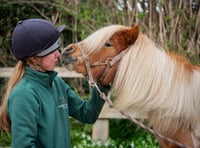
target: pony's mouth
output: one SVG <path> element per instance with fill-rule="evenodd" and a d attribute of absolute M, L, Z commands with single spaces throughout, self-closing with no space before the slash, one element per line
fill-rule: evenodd
<path fill-rule="evenodd" d="M 65 66 L 66 65 L 75 63 L 79 60 L 75 57 L 63 57 L 62 55 L 62 62 Z"/>
<path fill-rule="evenodd" d="M 77 58 L 73 58 L 71 57 L 65 58 L 61 57 L 62 61 L 61 59 L 63 65 L 69 70 L 73 70 L 74 68 L 75 63 L 79 60 Z"/>

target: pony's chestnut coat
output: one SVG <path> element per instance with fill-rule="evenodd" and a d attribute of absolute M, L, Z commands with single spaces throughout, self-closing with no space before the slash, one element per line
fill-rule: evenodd
<path fill-rule="evenodd" d="M 71 65 L 72 69 L 84 74 L 87 75 L 83 58 L 82 60 L 79 47 L 88 55 L 90 64 L 104 61 L 108 58 L 112 58 L 124 50 L 128 51 L 121 60 L 112 67 L 110 69 L 105 77 L 106 78 L 99 83 L 105 84 L 112 84 L 111 96 L 115 98 L 114 102 L 117 107 L 130 114 L 136 114 L 140 117 L 148 118 L 150 125 L 158 132 L 183 144 L 196 148 L 200 147 L 199 143 L 200 135 L 200 106 L 200 70 L 199 66 L 192 65 L 185 57 L 179 54 L 168 52 L 155 45 L 155 43 L 145 35 L 139 31 L 138 26 L 129 27 L 118 25 L 110 25 L 112 26 L 105 27 L 95 32 L 84 40 L 76 44 L 73 44 L 65 48 L 62 54 L 62 59 L 65 66 Z M 92 68 L 93 78 L 98 81 L 106 66 L 96 66 Z M 167 142 L 159 138 L 160 147 L 176 147 L 176 145 Z M 74 51 L 69 53 L 64 53 L 68 48 L 73 48 Z M 76 62 L 70 62 L 69 58 L 77 58 Z"/>

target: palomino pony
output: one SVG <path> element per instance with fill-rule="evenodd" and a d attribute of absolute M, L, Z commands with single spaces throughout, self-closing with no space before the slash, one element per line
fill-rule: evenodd
<path fill-rule="evenodd" d="M 174 53 L 170 53 L 163 50 L 156 46 L 154 42 L 145 35 L 140 32 L 138 26 L 129 27 L 118 25 L 111 25 L 98 30 L 82 41 L 78 43 L 70 45 L 63 50 L 61 57 L 63 63 L 69 70 L 74 70 L 86 76 L 88 75 L 85 58 L 89 64 L 90 62 L 91 73 L 95 81 L 103 85 L 112 85 L 111 94 L 114 98 L 114 104 L 123 111 L 131 115 L 137 113 L 139 116 L 148 118 L 150 126 L 157 132 L 177 142 L 189 147 L 198 148 L 200 147 L 200 68 L 188 62 L 186 58 L 180 55 Z M 158 140 L 160 147 L 174 148 L 179 146 L 164 139 L 158 137 Z"/>

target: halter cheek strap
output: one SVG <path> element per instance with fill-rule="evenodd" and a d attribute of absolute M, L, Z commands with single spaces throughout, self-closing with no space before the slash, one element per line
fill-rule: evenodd
<path fill-rule="evenodd" d="M 103 81 L 106 75 L 112 66 L 121 60 L 126 53 L 127 53 L 128 49 L 124 50 L 122 52 L 115 56 L 116 57 L 106 59 L 106 62 L 104 62 L 106 66 L 106 67 L 102 75 L 99 80 L 100 82 Z M 94 64 L 96 65 L 92 64 L 91 66 L 99 66 L 97 64 L 99 63 Z M 101 64 L 100 62 L 99 64 Z"/>

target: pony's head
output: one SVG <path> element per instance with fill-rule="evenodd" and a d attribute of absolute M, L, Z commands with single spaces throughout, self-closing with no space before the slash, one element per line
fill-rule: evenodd
<path fill-rule="evenodd" d="M 112 83 L 114 79 L 119 63 L 119 62 L 123 57 L 124 54 L 128 51 L 130 46 L 134 44 L 138 37 L 139 31 L 139 30 L 138 26 L 128 27 L 117 25 L 110 25 L 112 26 L 105 27 L 95 32 L 88 37 L 84 40 L 78 43 L 69 45 L 68 47 L 64 48 L 61 58 L 62 59 L 62 63 L 70 70 L 74 70 L 86 76 L 88 75 L 85 64 L 86 60 L 87 60 L 90 65 L 91 70 L 93 78 L 100 83 L 104 85 L 107 85 Z M 88 58 L 83 58 L 86 57 Z"/>

